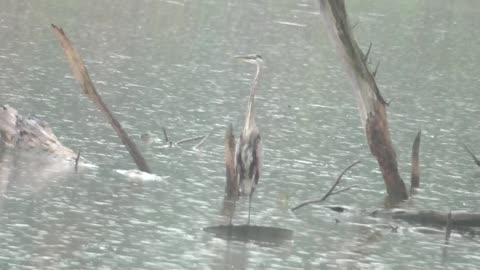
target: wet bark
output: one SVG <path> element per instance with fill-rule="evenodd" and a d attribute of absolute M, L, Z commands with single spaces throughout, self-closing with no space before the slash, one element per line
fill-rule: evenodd
<path fill-rule="evenodd" d="M 356 42 L 346 13 L 344 0 L 319 0 L 323 20 L 332 41 L 336 48 L 338 54 L 344 63 L 346 69 L 352 84 L 358 107 L 362 124 L 364 125 L 367 139 L 370 150 L 377 160 L 382 174 L 389 198 L 394 203 L 407 199 L 408 195 L 405 185 L 399 174 L 396 156 L 391 139 L 387 119 L 386 106 L 387 104 L 380 93 L 373 74 L 369 69 L 367 65 L 368 55 L 363 53 Z"/>
<path fill-rule="evenodd" d="M 64 51 L 74 76 L 79 82 L 85 94 L 105 116 L 129 152 L 140 171 L 151 173 L 151 170 L 134 142 L 129 137 L 112 113 L 105 104 L 96 90 L 90 78 L 87 70 L 79 54 L 73 46 L 71 42 L 67 37 L 62 28 L 60 28 L 52 24 L 52 27 Z"/>
<path fill-rule="evenodd" d="M 232 125 L 230 124 L 227 129 L 225 135 L 225 153 L 226 175 L 226 182 L 225 189 L 226 199 L 236 199 L 238 192 L 238 185 L 236 182 L 235 175 L 234 158 L 235 146 L 235 142 Z"/>
<path fill-rule="evenodd" d="M 412 223 L 428 226 L 442 227 L 446 226 L 453 227 L 480 227 L 480 212 L 459 210 L 453 211 L 418 210 L 410 209 L 378 209 L 373 211 L 361 210 L 359 211 L 373 217 L 390 218 L 397 219 Z M 356 211 L 360 210 L 351 207 L 339 205 L 325 205 L 324 207 L 339 213 Z"/>

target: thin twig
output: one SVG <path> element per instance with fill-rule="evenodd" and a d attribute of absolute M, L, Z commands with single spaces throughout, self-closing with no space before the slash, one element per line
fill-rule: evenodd
<path fill-rule="evenodd" d="M 372 47 L 372 43 L 370 42 L 368 49 L 366 53 L 363 58 L 364 63 L 366 64 L 370 53 Z"/>
<path fill-rule="evenodd" d="M 467 146 L 466 144 L 462 144 L 464 148 L 469 154 L 477 165 L 480 166 L 480 161 L 474 154 Z"/>
<path fill-rule="evenodd" d="M 360 161 L 356 161 L 350 165 L 345 169 L 342 172 L 338 177 L 333 185 L 330 189 L 321 199 L 306 201 L 296 206 L 291 209 L 293 211 L 297 210 L 302 207 L 310 204 L 317 203 L 324 201 L 330 196 L 336 194 L 346 191 L 352 188 L 353 186 L 348 187 L 338 191 L 334 192 L 334 190 L 340 182 L 341 179 L 346 172 L 354 166 L 360 163 Z"/>
<path fill-rule="evenodd" d="M 205 136 L 204 137 L 198 144 L 193 147 L 194 150 L 197 150 L 206 140 L 210 135 L 210 133 Z"/>
<path fill-rule="evenodd" d="M 378 61 L 376 66 L 374 72 L 372 73 L 375 78 L 378 70 L 379 64 L 380 66 L 380 61 Z"/>
<path fill-rule="evenodd" d="M 202 139 L 208 135 L 202 135 L 204 136 L 199 136 L 191 138 L 185 139 L 183 139 L 175 143 L 176 144 L 180 144 L 184 143 L 198 140 Z"/>
<path fill-rule="evenodd" d="M 81 151 L 79 149 L 77 156 L 75 160 L 75 165 L 74 169 L 75 167 L 75 172 L 78 172 L 78 165 Z"/>
<path fill-rule="evenodd" d="M 350 190 L 352 188 L 357 186 L 358 185 L 354 185 L 347 187 L 337 191 L 332 192 L 330 195 L 330 196 L 333 195 L 337 194 Z"/>

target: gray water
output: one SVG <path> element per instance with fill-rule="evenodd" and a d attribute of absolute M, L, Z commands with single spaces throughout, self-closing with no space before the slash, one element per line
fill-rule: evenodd
<path fill-rule="evenodd" d="M 77 175 L 70 169 L 43 168 L 5 156 L 1 162 L 0 233 L 0 269 L 338 269 L 475 269 L 480 265 L 479 240 L 454 232 L 449 247 L 445 249 L 442 227 L 425 234 L 419 225 L 386 219 L 368 218 L 359 209 L 372 210 L 383 206 L 385 189 L 375 161 L 369 153 L 348 79 L 323 29 L 316 1 L 262 1 L 165 1 L 161 0 L 119 1 L 34 1 L 0 0 L 0 104 L 8 103 L 23 114 L 33 113 L 48 122 L 62 142 L 98 165 L 98 169 L 82 169 Z M 371 1 L 351 0 L 347 5 L 358 41 L 365 50 L 372 41 L 371 65 L 381 62 L 377 77 L 382 93 L 391 103 L 388 116 L 403 178 L 409 179 L 411 145 L 417 131 L 422 128 L 421 163 L 421 191 L 406 205 L 411 208 L 444 210 L 455 209 L 478 210 L 480 171 L 461 147 L 463 141 L 480 155 L 478 118 L 480 45 L 480 2 L 475 0 Z M 223 135 L 228 122 L 233 124 L 237 135 L 243 124 L 249 85 L 255 71 L 254 66 L 236 61 L 231 56 L 259 52 L 265 60 L 265 69 L 261 77 L 257 106 L 258 122 L 264 141 L 265 157 L 263 171 L 253 201 L 252 224 L 294 229 L 294 240 L 278 246 L 265 246 L 254 243 L 226 242 L 202 231 L 203 227 L 225 223 L 221 213 L 224 186 Z M 162 180 L 134 184 L 114 169 L 135 169 L 126 150 L 102 116 L 81 93 L 50 27 L 50 22 L 62 26 L 82 55 L 98 90 L 131 136 L 135 138 L 153 170 Z M 327 203 L 346 205 L 358 210 L 340 215 L 320 206 L 308 206 L 293 214 L 289 208 L 306 199 L 322 197 L 342 169 L 356 160 L 363 163 L 347 174 L 341 186 L 356 185 L 353 190 L 330 198 Z M 138 137 L 149 131 L 162 139 L 162 127 L 166 127 L 172 141 L 211 133 L 202 146 L 194 150 L 194 142 L 167 149 L 163 143 L 142 144 Z M 238 203 L 234 224 L 246 223 L 247 203 L 244 199 Z M 390 225 L 399 227 L 398 232 L 391 232 Z"/>

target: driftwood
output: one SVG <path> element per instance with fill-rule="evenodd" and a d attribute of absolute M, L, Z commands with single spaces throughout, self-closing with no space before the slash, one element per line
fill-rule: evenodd
<path fill-rule="evenodd" d="M 342 172 L 338 177 L 333 185 L 330 189 L 321 199 L 311 200 L 310 200 L 303 202 L 296 206 L 290 209 L 293 211 L 297 210 L 302 207 L 310 204 L 319 203 L 324 201 L 329 197 L 332 195 L 338 194 L 345 191 L 349 190 L 354 186 L 350 186 L 337 191 L 333 191 L 338 185 L 344 174 L 350 169 L 354 166 L 360 163 L 360 161 L 356 161 L 350 165 L 345 169 Z"/>
<path fill-rule="evenodd" d="M 404 183 L 400 176 L 395 153 L 391 139 L 387 121 L 386 104 L 387 104 L 381 94 L 375 81 L 374 75 L 369 69 L 367 63 L 368 54 L 362 52 L 354 38 L 346 12 L 345 5 L 343 0 L 319 0 L 322 16 L 328 32 L 338 54 L 344 63 L 352 84 L 358 107 L 362 124 L 365 128 L 366 136 L 371 153 L 376 157 L 384 180 L 389 198 L 393 203 L 408 199 L 408 194 Z"/>
<path fill-rule="evenodd" d="M 140 171 L 151 173 L 150 168 L 141 154 L 133 140 L 131 140 L 120 124 L 105 104 L 96 90 L 89 76 L 89 74 L 79 54 L 73 46 L 71 42 L 67 37 L 62 28 L 52 24 L 52 27 L 65 53 L 67 59 L 70 64 L 71 69 L 74 76 L 79 82 L 82 88 L 84 93 L 106 117 L 108 121 L 120 138 L 122 142 L 126 147 Z"/>
<path fill-rule="evenodd" d="M 360 212 L 365 213 L 373 217 L 389 218 L 402 220 L 410 223 L 423 225 L 427 226 L 444 227 L 450 226 L 451 228 L 460 227 L 480 227 L 480 212 L 468 211 L 463 210 L 449 211 L 420 210 L 395 208 L 393 209 L 379 209 L 372 211 L 361 210 Z M 339 213 L 357 211 L 359 211 L 351 207 L 340 205 L 325 205 L 324 207 Z"/>
<path fill-rule="evenodd" d="M 412 155 L 411 160 L 412 158 L 411 164 L 412 162 L 411 181 L 411 189 L 418 188 L 420 183 L 420 171 L 419 156 L 419 152 L 421 137 L 421 129 L 417 134 L 414 141 L 412 148 Z"/>

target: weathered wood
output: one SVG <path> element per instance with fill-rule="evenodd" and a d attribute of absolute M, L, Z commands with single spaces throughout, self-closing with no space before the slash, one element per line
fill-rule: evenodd
<path fill-rule="evenodd" d="M 412 155 L 411 159 L 412 159 L 411 183 L 411 189 L 416 188 L 418 188 L 420 184 L 420 167 L 419 156 L 419 152 L 421 137 L 421 129 L 417 134 L 414 140 L 414 142 L 412 148 Z"/>
<path fill-rule="evenodd" d="M 235 144 L 235 140 L 233 132 L 233 128 L 231 124 L 228 125 L 225 135 L 225 154 L 226 176 L 226 183 L 225 188 L 226 198 L 236 200 L 238 193 L 238 184 L 236 181 L 235 167 L 234 162 Z"/>
<path fill-rule="evenodd" d="M 446 226 L 447 222 L 449 219 L 449 214 L 451 215 L 451 219 L 450 223 L 453 227 L 457 226 L 476 227 L 480 227 L 480 212 L 473 212 L 459 210 L 457 211 L 445 212 L 430 210 L 413 210 L 394 209 L 390 210 L 379 210 L 375 212 L 375 216 L 382 216 L 391 217 L 395 219 L 399 219 L 407 221 L 424 225 L 438 226 L 441 227 Z"/>
<path fill-rule="evenodd" d="M 396 156 L 390 136 L 385 105 L 387 104 L 381 94 L 375 81 L 374 75 L 369 70 L 367 64 L 363 60 L 366 56 L 360 49 L 353 36 L 343 0 L 319 0 L 322 17 L 330 37 L 334 44 L 337 52 L 344 63 L 352 84 L 358 107 L 360 114 L 361 121 L 364 126 L 369 147 L 371 152 L 377 159 L 386 187 L 389 198 L 392 202 L 398 202 L 408 198 L 408 194 L 404 183 L 399 174 Z"/>
<path fill-rule="evenodd" d="M 480 227 L 480 212 L 460 210 L 444 212 L 445 211 L 425 210 L 403 209 L 393 208 L 395 209 L 378 209 L 373 211 L 369 211 L 362 209 L 356 209 L 348 206 L 338 205 L 325 205 L 324 207 L 336 212 L 342 213 L 345 212 L 352 212 L 367 213 L 371 216 L 375 217 L 399 219 L 410 223 L 439 227 L 451 226 L 452 228 L 459 227 Z"/>
<path fill-rule="evenodd" d="M 297 210 L 302 207 L 310 204 L 319 203 L 325 201 L 329 196 L 343 192 L 348 190 L 352 188 L 353 186 L 348 187 L 334 192 L 334 190 L 338 185 L 344 174 L 350 169 L 356 165 L 360 163 L 360 161 L 356 161 L 343 170 L 341 174 L 338 177 L 333 185 L 330 189 L 321 199 L 311 200 L 310 200 L 303 202 L 296 206 L 290 209 L 293 211 Z"/>
<path fill-rule="evenodd" d="M 126 147 L 140 171 L 151 173 L 150 168 L 141 154 L 133 140 L 131 140 L 127 134 L 103 101 L 95 88 L 89 76 L 89 74 L 79 54 L 73 46 L 71 42 L 67 37 L 63 29 L 52 24 L 52 27 L 64 51 L 74 76 L 80 84 L 84 93 L 106 117 L 108 121 L 120 138 L 122 142 Z"/>

